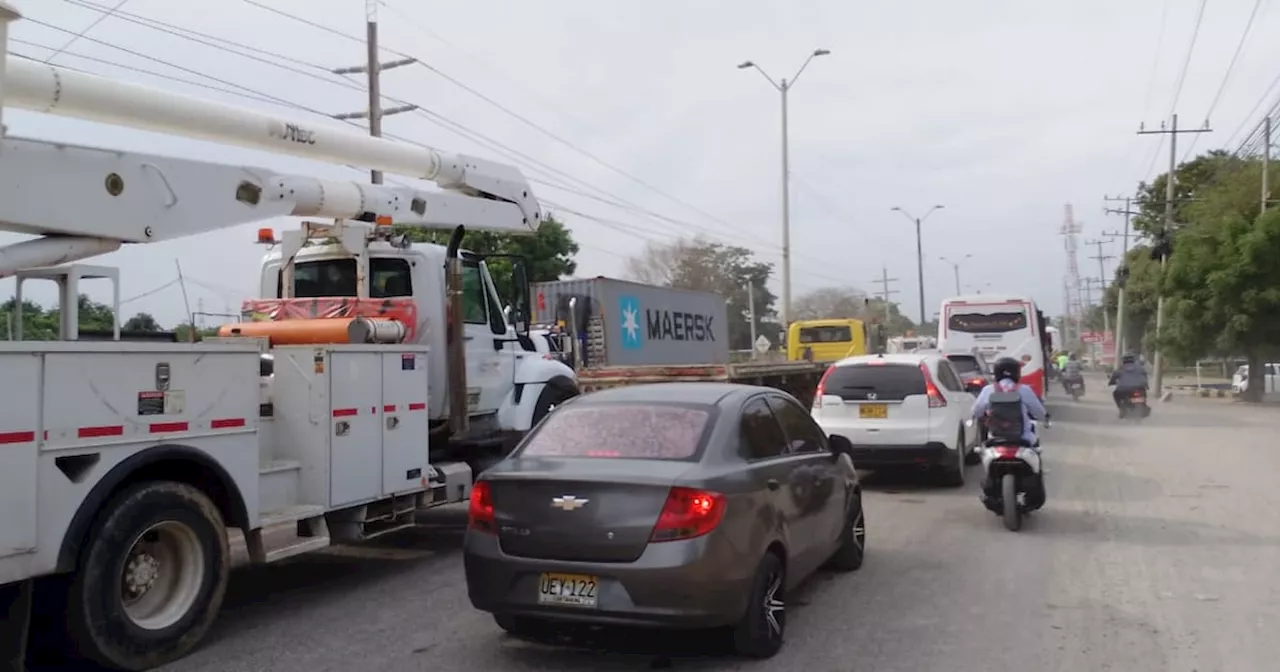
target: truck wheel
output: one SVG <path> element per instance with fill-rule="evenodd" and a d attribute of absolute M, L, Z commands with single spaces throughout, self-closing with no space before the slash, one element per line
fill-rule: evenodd
<path fill-rule="evenodd" d="M 80 559 L 78 572 L 71 581 L 67 601 L 67 633 L 78 655 L 100 665 L 119 670 L 147 670 L 183 657 L 201 641 L 221 606 L 228 581 L 230 556 L 223 518 L 209 498 L 191 485 L 162 481 L 135 484 L 116 496 L 103 510 L 90 533 Z"/>
<path fill-rule="evenodd" d="M 531 426 L 535 426 L 558 405 L 578 395 L 578 391 L 568 384 L 553 380 L 546 385 L 540 394 L 535 406 Z"/>

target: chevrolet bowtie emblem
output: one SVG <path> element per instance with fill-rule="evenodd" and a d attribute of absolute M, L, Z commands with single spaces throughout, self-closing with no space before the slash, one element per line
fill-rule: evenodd
<path fill-rule="evenodd" d="M 584 498 L 580 499 L 572 495 L 565 495 L 552 498 L 551 506 L 565 511 L 572 511 L 583 507 L 589 500 Z"/>

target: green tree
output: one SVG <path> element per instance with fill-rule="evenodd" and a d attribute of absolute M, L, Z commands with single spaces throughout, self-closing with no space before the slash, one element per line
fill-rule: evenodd
<path fill-rule="evenodd" d="M 777 298 L 766 286 L 772 273 L 772 264 L 756 260 L 750 249 L 708 241 L 699 237 L 669 244 L 650 243 L 641 254 L 628 260 L 628 274 L 631 279 L 649 284 L 709 292 L 725 297 L 728 317 L 727 329 L 730 349 L 742 350 L 751 348 L 748 291 L 750 285 L 756 314 L 758 334 L 763 335 L 776 345 L 783 326 L 778 322 L 774 307 Z"/>
<path fill-rule="evenodd" d="M 479 231 L 468 231 L 463 240 L 462 249 L 479 254 L 505 254 L 522 256 L 526 259 L 530 282 L 554 281 L 573 274 L 577 267 L 574 258 L 580 248 L 573 238 L 572 232 L 559 221 L 548 215 L 533 235 L 510 235 Z M 511 283 L 511 265 L 508 259 L 494 259 L 487 263 L 503 302 L 511 302 L 514 297 L 514 289 Z M 396 233 L 405 235 L 413 242 L 447 245 L 451 232 L 399 225 L 393 227 Z"/>
<path fill-rule="evenodd" d="M 1108 287 L 1104 299 L 1107 312 L 1112 316 L 1117 315 L 1119 289 L 1123 283 L 1125 290 L 1125 313 L 1123 325 L 1125 349 L 1133 351 L 1150 348 L 1151 344 L 1147 339 L 1148 334 L 1154 334 L 1156 309 L 1161 275 L 1159 262 L 1151 258 L 1151 248 L 1147 245 L 1138 245 L 1129 250 L 1123 268 L 1127 269 L 1128 275 L 1122 280 L 1122 270 L 1117 269 L 1115 279 Z"/>
<path fill-rule="evenodd" d="M 140 312 L 127 320 L 122 327 L 122 331 L 151 332 L 156 332 L 163 331 L 161 327 L 152 315 L 144 312 Z"/>
<path fill-rule="evenodd" d="M 58 309 L 47 310 L 30 300 L 24 300 L 22 312 L 23 328 L 22 340 L 56 340 L 59 336 L 60 313 Z M 79 329 L 86 331 L 112 331 L 114 326 L 115 317 L 110 307 L 90 300 L 88 295 L 79 295 L 78 307 Z M 8 333 L 12 325 L 16 325 L 15 300 L 10 299 L 0 305 L 0 329 L 7 339 L 12 339 L 16 335 Z"/>

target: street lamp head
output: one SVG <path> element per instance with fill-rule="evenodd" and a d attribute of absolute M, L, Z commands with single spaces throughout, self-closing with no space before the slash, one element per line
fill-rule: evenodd
<path fill-rule="evenodd" d="M 829 55 L 830 51 L 826 49 L 816 49 L 813 53 L 814 58 L 815 57 Z"/>
<path fill-rule="evenodd" d="M 891 208 L 891 211 L 897 211 L 901 212 L 902 210 L 902 208 L 895 206 Z"/>
<path fill-rule="evenodd" d="M 739 69 L 746 69 L 754 67 L 756 65 L 752 61 L 748 60 L 741 63 L 736 67 Z"/>
<path fill-rule="evenodd" d="M 943 209 L 946 207 L 943 205 L 939 204 L 934 206 L 934 209 Z"/>

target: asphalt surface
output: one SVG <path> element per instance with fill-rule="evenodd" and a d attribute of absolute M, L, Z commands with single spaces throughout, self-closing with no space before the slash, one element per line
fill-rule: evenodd
<path fill-rule="evenodd" d="M 428 527 L 369 548 L 319 554 L 235 573 L 223 613 L 200 651 L 166 669 L 178 672 L 406 670 L 463 671 L 547 670 L 580 671 L 665 669 L 714 670 L 1022 671 L 1249 671 L 1275 669 L 1280 658 L 1280 525 L 1279 452 L 1280 409 L 1181 398 L 1159 405 L 1141 426 L 1117 420 L 1106 389 L 1091 379 L 1091 391 L 1080 403 L 1051 396 L 1054 425 L 1043 432 L 1050 498 L 1019 533 L 1010 533 L 976 501 L 980 467 L 971 467 L 966 488 L 945 490 L 906 475 L 872 475 L 867 478 L 868 561 L 861 571 L 847 575 L 819 574 L 791 603 L 787 646 L 774 660 L 759 662 L 739 660 L 712 649 L 706 636 L 628 637 L 623 651 L 560 649 L 522 643 L 502 634 L 487 615 L 473 610 L 467 599 L 459 551 L 464 511 L 431 511 Z"/>

